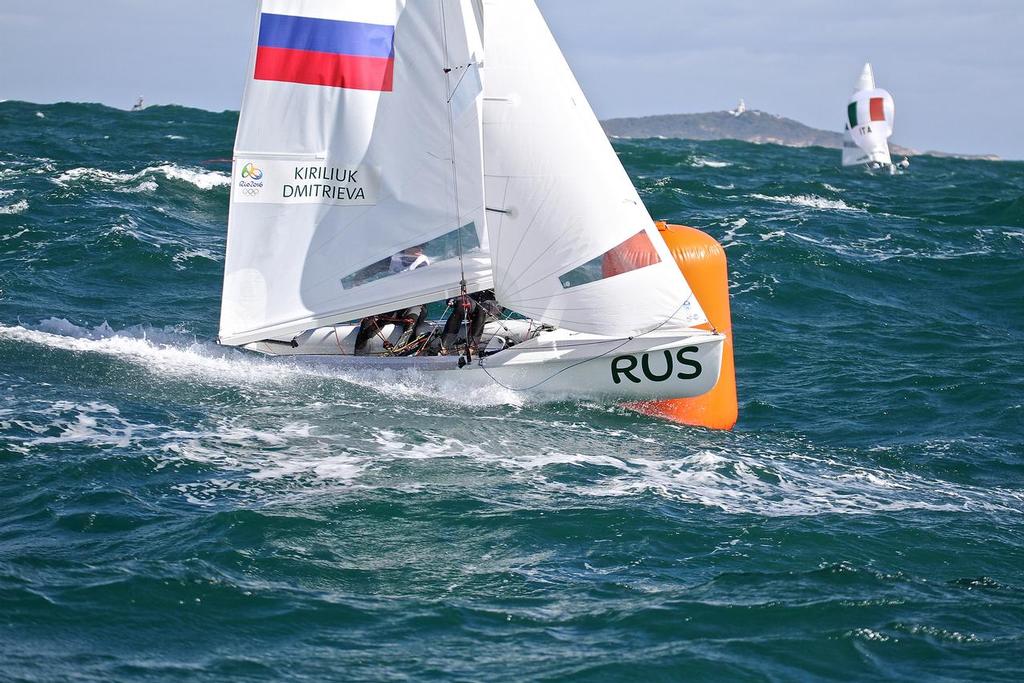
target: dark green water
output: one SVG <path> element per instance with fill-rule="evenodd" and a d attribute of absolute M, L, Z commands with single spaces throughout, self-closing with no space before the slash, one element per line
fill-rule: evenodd
<path fill-rule="evenodd" d="M 133 115 L 97 106 L 1 103 L 0 131 L 0 681 L 643 680 L 1020 681 L 1024 675 L 1024 164 L 917 158 L 908 174 L 883 178 L 837 168 L 838 152 L 725 142 L 623 141 L 615 145 L 655 216 L 704 228 L 728 247 L 742 419 L 732 434 L 683 428 L 589 402 L 532 403 L 501 389 L 465 392 L 415 378 L 300 372 L 214 346 L 228 195 L 226 173 L 235 117 L 180 108 L 155 108 Z"/>

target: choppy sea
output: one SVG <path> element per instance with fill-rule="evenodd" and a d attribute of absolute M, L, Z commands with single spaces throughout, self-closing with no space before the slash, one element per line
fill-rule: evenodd
<path fill-rule="evenodd" d="M 215 346 L 228 198 L 228 165 L 237 115 L 163 106 L 131 114 L 96 105 L 0 103 L 0 681 L 562 681 L 1023 680 L 1024 669 L 1024 164 L 920 157 L 895 178 L 838 168 L 838 151 L 728 142 L 614 141 L 621 158 L 655 217 L 702 228 L 722 242 L 730 261 L 741 420 L 731 434 L 682 427 L 592 402 L 536 402 L 497 387 L 469 393 L 419 377 L 301 371 Z"/>

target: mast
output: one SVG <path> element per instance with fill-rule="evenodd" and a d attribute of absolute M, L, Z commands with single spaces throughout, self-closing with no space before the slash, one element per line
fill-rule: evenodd
<path fill-rule="evenodd" d="M 449 132 L 451 167 L 453 185 L 454 211 L 456 218 L 456 225 L 461 227 L 462 221 L 459 198 L 458 165 L 455 139 L 453 106 L 452 102 L 455 91 L 452 86 L 453 69 L 450 59 L 445 4 L 445 0 L 438 0 L 442 35 L 444 60 L 443 71 L 445 79 L 447 112 Z M 460 273 L 460 294 L 466 296 L 466 283 L 464 259 L 464 248 L 461 231 L 459 231 L 457 241 L 458 257 Z M 458 82 L 454 88 L 458 88 Z"/>

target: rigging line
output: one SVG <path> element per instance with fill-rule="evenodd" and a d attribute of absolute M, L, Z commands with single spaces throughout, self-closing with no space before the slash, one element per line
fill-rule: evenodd
<path fill-rule="evenodd" d="M 451 68 L 449 64 L 449 50 L 447 30 L 447 25 L 444 0 L 439 0 L 439 4 L 442 32 L 443 56 L 446 91 L 446 104 L 448 119 L 450 147 L 453 178 L 453 186 L 455 205 L 457 243 L 460 272 L 460 281 L 461 293 L 465 297 L 467 288 L 466 281 L 464 259 L 464 249 L 462 235 L 462 219 L 459 193 L 458 170 L 456 151 L 454 119 L 452 100 L 454 91 L 451 87 Z"/>
<path fill-rule="evenodd" d="M 506 385 L 492 375 L 484 364 L 482 357 L 479 361 L 479 366 L 492 381 L 499 386 L 508 390 L 519 392 L 524 392 L 532 390 L 545 384 L 559 375 L 585 363 L 600 359 L 617 351 L 635 338 L 629 337 L 621 342 L 620 344 L 596 357 L 584 359 L 566 367 L 554 373 L 545 379 L 533 385 L 523 388 L 516 388 Z"/>
<path fill-rule="evenodd" d="M 349 355 L 344 351 L 338 331 L 336 323 L 333 327 L 335 341 L 341 355 Z"/>
<path fill-rule="evenodd" d="M 664 326 L 678 314 L 694 296 L 692 292 L 673 313 L 660 323 L 651 329 L 627 338 L 615 347 L 604 352 L 596 357 L 584 359 L 559 370 L 548 377 L 533 385 L 523 388 L 516 388 L 506 385 L 492 375 L 485 366 L 483 357 L 479 359 L 478 365 L 494 383 L 505 389 L 518 392 L 526 392 L 537 388 L 547 383 L 562 373 L 586 363 L 601 359 L 617 351 L 630 342 L 650 334 Z"/>
<path fill-rule="evenodd" d="M 450 105 L 457 91 L 468 74 L 471 67 L 474 66 L 475 62 L 471 62 L 465 66 L 458 67 L 462 72 L 459 80 L 452 90 L 448 100 Z"/>
<path fill-rule="evenodd" d="M 434 325 L 423 346 L 417 354 L 419 355 L 430 346 L 429 344 L 437 333 L 440 328 L 441 330 L 441 324 Z M 449 305 L 441 317 L 441 321 L 446 320 L 453 307 Z"/>

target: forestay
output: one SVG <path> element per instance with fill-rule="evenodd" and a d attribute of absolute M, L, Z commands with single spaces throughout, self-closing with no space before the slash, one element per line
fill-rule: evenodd
<path fill-rule="evenodd" d="M 864 162 L 875 162 L 888 165 L 892 163 L 887 139 L 892 135 L 894 118 L 894 102 L 890 93 L 883 89 L 876 88 L 873 72 L 870 64 L 866 64 L 847 107 L 847 128 L 852 140 L 863 152 Z M 844 164 L 847 158 L 846 150 L 844 145 Z"/>
<path fill-rule="evenodd" d="M 483 0 L 485 62 L 484 149 L 489 234 L 497 299 L 505 306 L 534 319 L 577 331 L 608 335 L 636 335 L 664 324 L 689 325 L 707 321 L 606 137 L 533 0 Z"/>
<path fill-rule="evenodd" d="M 478 24 L 467 0 L 262 0 L 235 147 L 220 337 L 223 343 L 236 345 L 269 338 L 286 339 L 304 330 L 451 296 L 459 292 L 461 251 L 469 292 L 492 287 L 484 206 L 479 65 L 483 54 Z M 430 265 L 404 271 L 408 250 L 420 246 Z"/>

